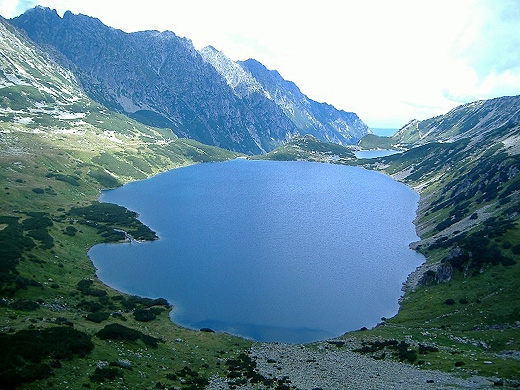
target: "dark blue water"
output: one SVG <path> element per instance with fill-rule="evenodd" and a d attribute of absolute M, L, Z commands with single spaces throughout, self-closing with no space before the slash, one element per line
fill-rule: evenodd
<path fill-rule="evenodd" d="M 401 153 L 401 152 L 395 150 L 387 149 L 375 149 L 371 150 L 365 150 L 355 151 L 354 153 L 357 158 L 373 158 L 389 156 L 394 154 Z"/>
<path fill-rule="evenodd" d="M 375 325 L 383 316 L 390 317 L 397 313 L 401 286 L 408 274 L 424 261 L 423 257 L 408 248 L 409 243 L 417 239 L 413 223 L 419 196 L 405 186 L 381 174 L 359 168 L 304 162 L 249 161 L 241 159 L 223 163 L 200 164 L 175 170 L 103 193 L 100 200 L 120 204 L 138 212 L 141 220 L 159 234 L 160 240 L 150 243 L 96 245 L 89 253 L 100 279 L 110 286 L 127 293 L 150 297 L 164 297 L 175 306 L 170 317 L 176 324 L 191 328 L 207 327 L 257 340 L 301 343 L 337 336 L 347 331 Z"/>

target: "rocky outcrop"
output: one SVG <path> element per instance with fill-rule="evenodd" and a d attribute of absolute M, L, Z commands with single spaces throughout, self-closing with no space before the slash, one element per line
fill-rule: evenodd
<path fill-rule="evenodd" d="M 453 275 L 453 268 L 449 262 L 441 262 L 433 264 L 427 263 L 420 266 L 413 272 L 409 275 L 405 283 L 403 284 L 402 291 L 407 292 L 414 291 L 419 287 L 447 282 L 449 282 Z"/>
<path fill-rule="evenodd" d="M 423 273 L 417 282 L 417 284 L 415 287 L 425 286 L 425 285 L 441 283 L 450 281 L 452 277 L 453 273 L 453 268 L 450 263 L 440 263 L 430 267 L 427 271 Z"/>

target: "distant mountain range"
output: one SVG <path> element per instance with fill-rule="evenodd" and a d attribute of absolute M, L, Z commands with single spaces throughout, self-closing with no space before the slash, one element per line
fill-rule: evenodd
<path fill-rule="evenodd" d="M 321 140 L 346 145 L 355 144 L 370 130 L 356 114 L 338 110 L 328 104 L 315 102 L 303 94 L 294 83 L 284 80 L 278 72 L 269 70 L 257 61 L 234 62 L 211 46 L 197 51 L 188 39 L 178 37 L 172 32 L 147 31 L 128 33 L 107 26 L 97 19 L 67 12 L 61 18 L 54 9 L 37 7 L 9 21 L 26 32 L 31 39 L 53 54 L 56 60 L 71 70 L 90 97 L 109 108 L 127 115 L 145 124 L 171 129 L 175 134 L 205 143 L 248 154 L 266 153 L 295 136 L 310 134 Z"/>

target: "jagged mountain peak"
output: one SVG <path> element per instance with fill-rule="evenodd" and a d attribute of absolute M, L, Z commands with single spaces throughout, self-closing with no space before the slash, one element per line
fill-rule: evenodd
<path fill-rule="evenodd" d="M 27 14 L 36 14 L 36 13 L 40 14 L 49 15 L 53 17 L 58 17 L 59 19 L 59 15 L 56 9 L 53 9 L 49 7 L 40 5 L 36 5 L 35 7 L 29 9 L 24 13 Z"/>
<path fill-rule="evenodd" d="M 278 71 L 269 69 L 262 63 L 254 59 L 251 58 L 244 61 L 238 61 L 244 68 L 249 70 L 253 73 L 264 73 L 264 77 L 269 79 L 272 82 L 278 82 L 282 81 L 289 84 L 296 86 L 293 82 L 284 79 Z"/>
<path fill-rule="evenodd" d="M 339 110 L 328 104 L 315 102 L 302 93 L 295 83 L 284 79 L 278 71 L 269 69 L 257 60 L 251 59 L 244 61 L 233 61 L 224 54 L 213 47 L 206 47 L 200 51 L 204 59 L 213 66 L 226 80 L 238 96 L 243 98 L 255 92 L 259 92 L 276 104 L 293 123 L 300 135 L 310 134 L 321 140 L 347 145 L 354 143 L 369 131 L 367 126 L 354 114 Z"/>

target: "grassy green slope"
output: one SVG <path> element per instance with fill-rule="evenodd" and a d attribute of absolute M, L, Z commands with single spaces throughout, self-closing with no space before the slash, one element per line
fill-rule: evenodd
<path fill-rule="evenodd" d="M 247 341 L 227 335 L 190 331 L 173 325 L 168 318 L 169 306 L 162 300 L 139 299 L 122 295 L 99 283 L 86 251 L 96 243 L 125 239 L 116 229 L 126 230 L 137 238 L 154 238 L 154 234 L 135 220 L 135 215 L 119 207 L 105 207 L 95 202 L 101 189 L 120 185 L 131 180 L 141 179 L 165 170 L 189 164 L 235 158 L 238 154 L 177 137 L 170 131 L 147 127 L 110 111 L 88 99 L 68 72 L 54 64 L 8 25 L 0 20 L 0 183 L 0 342 L 2 349 L 0 360 L 0 388 L 12 388 L 24 383 L 40 388 L 74 388 L 97 387 L 101 383 L 130 388 L 154 388 L 159 382 L 166 386 L 201 388 L 211 374 L 228 371 L 221 362 L 235 356 L 249 345 Z"/>
<path fill-rule="evenodd" d="M 489 131 L 495 136 L 478 140 L 465 138 L 451 143 L 427 143 L 402 154 L 383 158 L 367 166 L 385 171 L 419 191 L 421 198 L 416 225 L 421 238 L 417 248 L 427 257 L 427 263 L 411 277 L 398 314 L 372 331 L 371 335 L 384 339 L 407 338 L 410 342 L 438 346 L 439 352 L 417 357 L 417 361 L 423 361 L 428 367 L 470 374 L 476 372 L 486 375 L 519 380 L 520 363 L 512 357 L 520 348 L 520 236 L 518 229 L 520 202 L 518 142 L 519 125 L 513 125 Z"/>
<path fill-rule="evenodd" d="M 368 150 L 377 149 L 396 149 L 395 142 L 392 137 L 388 137 L 380 136 L 373 134 L 367 134 L 359 141 L 358 146 L 362 149 Z"/>
<path fill-rule="evenodd" d="M 310 135 L 304 135 L 306 136 L 296 137 L 285 144 L 266 154 L 250 157 L 253 159 L 266 159 L 279 161 L 294 160 L 300 160 L 326 162 L 331 162 L 343 159 L 349 159 L 355 157 L 350 149 L 334 143 L 323 142 Z"/>

